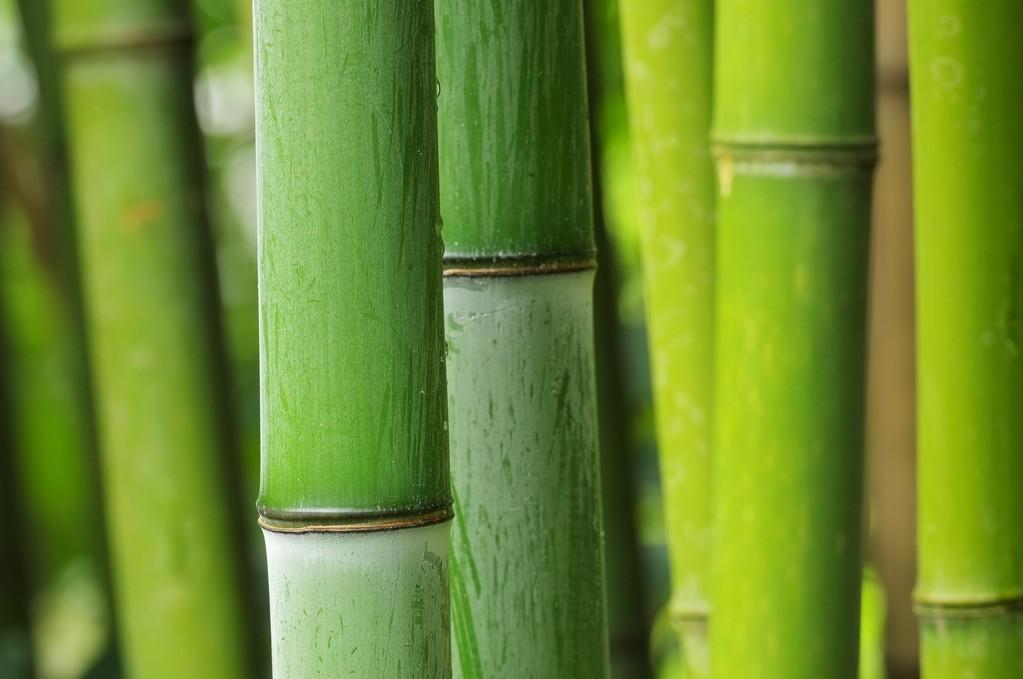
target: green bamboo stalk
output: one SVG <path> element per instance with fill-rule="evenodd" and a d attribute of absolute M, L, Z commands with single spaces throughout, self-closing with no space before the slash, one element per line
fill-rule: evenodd
<path fill-rule="evenodd" d="M 920 621 L 922 672 L 927 679 L 976 676 L 991 679 L 1023 676 L 1023 438 L 1023 423 L 1018 414 L 1023 401 L 1023 357 L 1020 353 L 1023 240 L 1023 93 L 1018 79 L 1023 49 L 1018 33 L 1023 21 L 1023 4 L 1009 0 L 975 4 L 964 0 L 914 0 L 910 4 L 910 60 L 916 217 L 918 357 L 918 565 L 915 597 Z"/>
<path fill-rule="evenodd" d="M 608 633 L 610 645 L 612 676 L 618 679 L 636 679 L 650 676 L 644 578 L 632 469 L 632 447 L 630 439 L 631 409 L 628 402 L 618 310 L 618 279 L 613 259 L 615 255 L 599 214 L 601 208 L 595 208 L 600 265 L 594 283 L 596 366 L 601 481 L 608 610 Z M 594 198 L 601 195 L 595 180 Z"/>
<path fill-rule="evenodd" d="M 448 467 L 437 172 L 433 6 L 431 0 L 256 0 L 255 11 L 260 274 L 262 473 L 259 505 L 268 556 L 274 677 L 293 679 L 329 676 L 388 677 L 445 677 L 450 675 L 448 559 L 450 504 Z"/>
<path fill-rule="evenodd" d="M 578 0 L 479 3 L 474 0 L 437 0 L 441 209 L 445 224 L 445 304 L 449 353 L 448 374 L 455 518 L 452 555 L 452 612 L 455 676 L 600 677 L 608 673 L 599 491 L 593 333 L 593 277 L 594 253 L 582 14 Z"/>
<path fill-rule="evenodd" d="M 604 113 L 611 97 L 622 97 L 620 51 L 614 0 L 584 0 L 583 8 L 586 25 L 586 55 L 587 85 L 591 122 L 589 127 L 592 165 L 595 242 L 600 262 L 594 281 L 595 364 L 597 390 L 601 486 L 611 676 L 617 679 L 637 679 L 651 676 L 648 648 L 649 626 L 646 613 L 646 596 L 633 473 L 632 416 L 627 385 L 624 347 L 621 336 L 622 328 L 618 309 L 620 280 L 616 254 L 608 229 L 608 213 L 604 202 L 603 137 L 609 128 Z"/>
<path fill-rule="evenodd" d="M 58 568 L 66 568 L 83 557 L 95 571 L 105 607 L 100 616 L 113 628 L 114 606 L 100 477 L 96 422 L 86 343 L 86 322 L 82 293 L 79 248 L 74 226 L 67 150 L 64 137 L 66 127 L 58 61 L 50 46 L 51 0 L 17 0 L 25 46 L 35 67 L 38 86 L 38 110 L 33 128 L 41 173 L 41 199 L 45 204 L 47 240 L 52 243 L 53 257 L 49 273 L 60 304 L 46 304 L 42 323 L 51 325 L 46 339 L 36 338 L 36 362 L 22 378 L 20 394 L 47 393 L 51 399 L 70 394 L 72 406 L 56 422 L 52 412 L 34 428 L 41 437 L 25 454 L 23 481 L 35 499 L 33 532 L 41 536 L 36 568 L 49 566 L 49 586 L 57 586 Z M 112 629 L 101 662 L 115 666 L 120 662 Z M 40 379 L 40 371 L 56 362 L 65 380 L 58 389 L 53 380 Z M 53 445 L 52 429 L 64 424 L 62 445 Z M 38 323 L 40 300 L 27 300 Z M 59 493 L 61 499 L 56 502 L 52 494 Z M 64 472 L 55 474 L 55 465 Z"/>
<path fill-rule="evenodd" d="M 717 258 L 715 435 L 715 548 L 712 596 L 711 655 L 713 676 L 720 678 L 856 678 L 861 575 L 861 525 L 867 280 L 872 166 L 875 158 L 872 3 L 843 0 L 757 2 L 753 0 L 720 0 L 717 9 L 714 137 L 718 151 L 719 195 Z"/>
<path fill-rule="evenodd" d="M 713 308 L 715 191 L 714 172 L 708 143 L 711 121 L 713 19 L 713 0 L 654 0 L 621 4 L 631 131 L 637 176 L 657 432 L 671 573 L 671 619 L 679 634 L 683 665 L 691 678 L 708 676 L 707 622 L 709 611 L 712 512 L 711 481 L 711 428 L 713 408 Z"/>
<path fill-rule="evenodd" d="M 185 3 L 160 0 L 57 0 L 54 5 L 54 42 L 62 53 L 63 79 L 85 297 L 113 565 L 126 672 L 135 676 L 250 677 L 255 670 L 250 664 L 251 632 L 245 624 L 238 545 L 240 530 L 231 520 L 227 453 L 232 445 L 226 402 L 212 247 L 203 214 L 202 164 L 191 96 L 190 24 Z"/>

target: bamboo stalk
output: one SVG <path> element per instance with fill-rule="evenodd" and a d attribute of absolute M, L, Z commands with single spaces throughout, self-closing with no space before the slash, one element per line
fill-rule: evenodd
<path fill-rule="evenodd" d="M 608 607 L 608 630 L 612 675 L 618 679 L 636 679 L 651 676 L 648 649 L 649 625 L 646 620 L 644 575 L 632 470 L 633 449 L 630 439 L 631 412 L 623 362 L 624 358 L 618 311 L 618 287 L 613 252 L 607 232 L 600 224 L 602 217 L 597 216 L 597 241 L 600 263 L 594 286 L 596 367 L 602 503 L 605 545 L 604 550 Z M 595 188 L 594 198 L 601 193 Z"/>
<path fill-rule="evenodd" d="M 38 523 L 32 529 L 41 534 L 75 536 L 64 540 L 72 549 L 51 556 L 47 565 L 64 567 L 84 556 L 96 570 L 106 609 L 101 615 L 113 629 L 114 606 L 100 474 L 100 467 L 92 384 L 88 362 L 87 335 L 77 234 L 75 230 L 65 133 L 66 126 L 58 60 L 50 46 L 51 0 L 18 0 L 25 45 L 35 67 L 39 93 L 37 118 L 33 126 L 41 168 L 41 198 L 46 206 L 46 226 L 54 251 L 51 280 L 62 303 L 51 310 L 59 327 L 53 329 L 42 362 L 60 361 L 74 404 L 63 417 L 70 431 L 65 446 L 53 446 L 48 437 L 41 443 L 49 449 L 26 451 L 24 483 L 52 493 L 58 488 L 46 483 L 53 478 L 53 465 L 59 465 L 67 480 L 60 490 L 66 505 L 46 513 L 44 506 L 53 507 L 55 501 L 44 492 L 36 492 Z M 117 645 L 112 628 L 103 661 L 118 664 Z M 32 381 L 28 389 L 33 389 L 39 375 L 26 374 L 23 379 Z M 50 547 L 43 550 L 53 553 L 52 537 Z M 59 574 L 51 570 L 51 578 Z"/>
<path fill-rule="evenodd" d="M 484 5 L 473 0 L 438 0 L 437 5 L 441 203 L 445 226 L 445 303 L 449 352 L 448 374 L 455 515 L 452 556 L 454 675 L 466 677 L 515 676 L 604 677 L 608 672 L 599 492 L 592 296 L 594 253 L 581 3 L 538 0 Z"/>
<path fill-rule="evenodd" d="M 63 79 L 87 317 L 113 566 L 126 671 L 134 676 L 249 677 L 256 671 L 250 663 L 251 632 L 246 625 L 236 539 L 241 533 L 231 520 L 226 463 L 232 442 L 227 412 L 212 249 L 202 209 L 202 163 L 191 95 L 190 24 L 183 4 L 163 2 L 58 0 L 54 5 L 54 41 L 62 53 Z"/>
<path fill-rule="evenodd" d="M 267 545 L 274 676 L 289 679 L 326 676 L 393 677 L 444 677 L 450 675 L 448 557 L 450 498 L 448 473 L 436 143 L 433 6 L 429 0 L 257 0 L 255 7 L 260 302 L 262 467 L 259 507 Z"/>
<path fill-rule="evenodd" d="M 717 7 L 714 137 L 718 154 L 719 200 L 717 253 L 715 451 L 715 543 L 711 653 L 714 677 L 852 678 L 857 675 L 859 611 L 867 277 L 869 241 L 871 170 L 875 156 L 873 96 L 873 5 L 845 0 L 758 2 L 747 0 L 721 0 Z"/>
<path fill-rule="evenodd" d="M 922 672 L 927 679 L 974 676 L 992 679 L 1023 676 L 1023 456 L 1023 425 L 1018 412 L 1023 400 L 1023 358 L 1020 354 L 1019 300 L 1023 294 L 1023 169 L 1018 158 L 1023 149 L 1023 90 L 1018 79 L 1023 49 L 1018 33 L 1023 21 L 1023 5 L 1017 2 L 968 3 L 962 0 L 914 0 L 910 4 L 910 65 L 917 221 L 918 421 L 918 565 L 915 597 L 920 624 Z"/>
<path fill-rule="evenodd" d="M 709 672 L 706 625 L 710 609 L 711 509 L 711 427 L 713 408 L 713 304 L 715 195 L 714 174 L 708 143 L 711 120 L 713 17 L 712 0 L 654 0 L 621 4 L 631 130 L 638 182 L 646 296 L 658 441 L 671 572 L 671 619 L 680 637 L 683 664 L 689 677 L 706 677 Z"/>
<path fill-rule="evenodd" d="M 625 348 L 621 338 L 622 327 L 618 309 L 620 277 L 616 253 L 609 232 L 609 215 L 604 202 L 606 177 L 603 171 L 604 137 L 610 126 L 604 114 L 612 100 L 623 97 L 616 1 L 584 0 L 583 7 L 585 21 L 587 86 L 591 123 L 589 127 L 592 166 L 595 243 L 600 263 L 594 281 L 595 364 L 597 391 L 601 486 L 611 676 L 620 679 L 638 679 L 651 676 L 648 648 L 650 626 L 647 619 L 642 548 L 636 514 L 636 495 L 633 466 L 634 448 L 630 429 L 633 416 L 627 385 Z"/>

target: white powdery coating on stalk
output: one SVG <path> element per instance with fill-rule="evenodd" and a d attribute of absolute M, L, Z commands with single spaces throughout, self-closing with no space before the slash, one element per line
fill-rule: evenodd
<path fill-rule="evenodd" d="M 450 677 L 448 578 L 449 522 L 423 527 L 362 533 L 280 533 L 265 530 L 270 596 L 273 674 L 276 679 L 303 679 L 317 677 Z"/>

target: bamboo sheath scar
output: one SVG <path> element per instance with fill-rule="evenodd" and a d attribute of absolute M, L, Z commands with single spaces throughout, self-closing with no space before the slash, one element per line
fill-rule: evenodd
<path fill-rule="evenodd" d="M 714 145 L 718 163 L 718 211 L 715 376 L 713 621 L 710 627 L 712 676 L 722 679 L 857 677 L 858 650 L 867 284 L 871 181 L 875 153 L 873 95 L 873 20 L 871 4 L 844 0 L 757 2 L 753 0 L 722 0 L 716 6 Z"/>
<path fill-rule="evenodd" d="M 192 100 L 192 59 L 187 49 L 192 33 L 186 3 L 163 0 L 56 0 L 53 4 L 53 42 L 60 53 L 92 373 L 94 377 L 97 422 L 121 644 L 127 673 L 133 676 L 247 677 L 256 672 L 252 655 L 254 628 L 247 625 L 243 570 L 236 541 L 241 533 L 232 513 L 229 463 L 232 444 L 212 245 L 203 210 L 203 160 Z"/>
<path fill-rule="evenodd" d="M 434 678 L 450 676 L 448 558 L 451 509 L 448 468 L 437 153 L 433 5 L 423 0 L 259 0 L 254 4 L 258 186 L 262 470 L 258 507 L 267 547 L 274 677 L 293 679 L 334 676 Z"/>
<path fill-rule="evenodd" d="M 594 248 L 581 3 L 575 0 L 480 3 L 473 0 L 437 0 L 441 212 L 444 220 L 445 301 L 453 491 L 455 510 L 452 538 L 452 611 L 454 675 L 460 677 L 602 677 L 608 670 L 598 469 L 592 299 Z"/>
<path fill-rule="evenodd" d="M 982 3 L 959 0 L 914 0 L 909 3 L 910 62 L 916 222 L 917 358 L 918 390 L 918 556 L 915 598 L 921 636 L 921 666 L 924 679 L 975 677 L 998 679 L 1023 676 L 1023 455 L 1023 357 L 1020 352 L 1023 255 L 1023 94 L 1021 84 L 1023 4 L 1006 0 Z"/>

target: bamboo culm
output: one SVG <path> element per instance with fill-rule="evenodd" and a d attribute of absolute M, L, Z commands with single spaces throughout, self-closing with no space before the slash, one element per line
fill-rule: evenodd
<path fill-rule="evenodd" d="M 619 311 L 620 272 L 609 228 L 611 216 L 605 208 L 605 182 L 609 179 L 602 170 L 603 136 L 608 125 L 603 115 L 621 72 L 617 57 L 621 50 L 609 41 L 616 35 L 617 15 L 608 11 L 615 6 L 606 0 L 585 0 L 587 90 L 591 120 L 590 133 L 595 243 L 599 262 L 594 283 L 595 366 L 597 386 L 601 486 L 603 517 L 608 629 L 612 677 L 619 679 L 642 679 L 651 675 L 648 647 L 650 626 L 646 611 L 647 599 L 640 528 L 637 521 L 637 505 L 634 463 L 633 411 L 627 371 L 628 356 L 622 338 L 623 329 Z"/>
<path fill-rule="evenodd" d="M 973 3 L 962 0 L 913 0 L 909 3 L 911 87 L 916 224 L 918 468 L 918 556 L 915 598 L 920 627 L 922 675 L 926 679 L 973 677 L 999 679 L 1023 676 L 1023 421 L 1018 415 L 1023 402 L 1023 357 L 1020 353 L 1023 248 L 1023 166 L 1023 93 L 1018 75 L 1023 54 L 1018 28 L 1023 24 L 1023 4 L 1012 1 Z"/>
<path fill-rule="evenodd" d="M 445 245 L 445 298 L 453 490 L 455 506 L 452 553 L 452 615 L 455 676 L 603 677 L 609 670 L 603 582 L 593 334 L 593 228 L 581 3 L 538 0 L 490 4 L 466 0 L 437 0 L 437 12 L 441 194 Z"/>
<path fill-rule="evenodd" d="M 184 3 L 155 0 L 58 0 L 54 4 L 53 38 L 61 58 L 78 234 L 107 513 L 125 670 L 132 676 L 249 677 L 256 671 L 249 654 L 254 632 L 247 622 L 237 524 L 230 512 L 228 460 L 232 444 L 218 322 L 219 308 L 210 237 L 203 213 L 202 158 L 192 102 L 191 25 Z"/>
<path fill-rule="evenodd" d="M 39 97 L 35 134 L 39 147 L 49 230 L 54 246 L 53 279 L 61 301 L 55 313 L 67 311 L 58 321 L 63 327 L 54 331 L 58 336 L 59 356 L 69 377 L 68 382 L 74 405 L 65 415 L 74 432 L 66 437 L 66 445 L 54 447 L 47 437 L 42 455 L 25 450 L 24 483 L 40 488 L 53 477 L 52 466 L 59 465 L 75 486 L 62 490 L 62 497 L 68 505 L 58 510 L 60 521 L 47 520 L 46 511 L 35 511 L 43 520 L 32 529 L 42 533 L 74 535 L 74 540 L 65 540 L 72 549 L 51 558 L 52 566 L 66 566 L 84 557 L 98 572 L 107 610 L 102 613 L 111 621 L 115 616 L 99 466 L 95 411 L 86 343 L 86 327 L 77 232 L 74 227 L 73 210 L 65 135 L 66 127 L 59 63 L 49 41 L 52 0 L 18 0 L 18 6 L 26 45 L 37 74 Z M 41 504 L 52 505 L 53 501 L 46 493 L 36 492 Z M 107 654 L 116 662 L 116 645 L 114 641 Z M 50 354 L 43 360 L 54 361 Z"/>
<path fill-rule="evenodd" d="M 448 570 L 450 498 L 448 468 L 436 124 L 433 5 L 427 0 L 258 0 L 255 4 L 256 128 L 258 179 L 262 471 L 259 507 L 268 556 L 274 677 L 292 679 L 334 676 L 435 678 L 451 675 Z"/>
<path fill-rule="evenodd" d="M 710 608 L 710 572 L 712 541 L 711 429 L 713 409 L 713 307 L 715 191 L 714 170 L 708 142 L 711 127 L 713 4 L 710 0 L 653 0 L 623 3 L 621 7 L 631 131 L 636 166 L 657 431 L 671 577 L 670 615 L 680 638 L 686 676 L 695 679 L 709 675 L 707 625 Z"/>
<path fill-rule="evenodd" d="M 718 229 L 716 265 L 715 359 L 713 623 L 710 628 L 712 676 L 722 679 L 856 677 L 858 653 L 867 281 L 872 166 L 875 158 L 872 4 L 842 0 L 757 2 L 750 0 L 722 0 L 716 5 L 714 141 L 718 166 Z"/>

